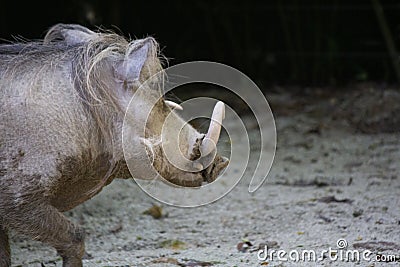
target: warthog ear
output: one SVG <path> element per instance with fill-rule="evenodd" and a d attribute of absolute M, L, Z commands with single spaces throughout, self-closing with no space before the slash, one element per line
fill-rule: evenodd
<path fill-rule="evenodd" d="M 44 38 L 44 43 L 48 43 L 56 41 L 63 41 L 71 45 L 77 44 L 84 43 L 88 41 L 92 38 L 98 34 L 83 26 L 74 24 L 56 24 L 55 26 L 51 27 Z"/>
<path fill-rule="evenodd" d="M 141 71 L 148 57 L 149 47 L 149 43 L 145 42 L 144 44 L 139 47 L 134 48 L 129 50 L 123 61 L 117 62 L 115 66 L 115 75 L 118 81 L 123 82 L 134 82 L 139 80 Z"/>

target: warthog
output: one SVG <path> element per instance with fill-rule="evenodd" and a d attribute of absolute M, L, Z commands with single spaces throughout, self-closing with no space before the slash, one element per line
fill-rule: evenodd
<path fill-rule="evenodd" d="M 62 257 L 64 266 L 81 266 L 84 252 L 84 231 L 78 226 L 70 222 L 62 213 L 91 198 L 115 178 L 131 178 L 124 156 L 122 144 L 122 129 L 125 111 L 130 100 L 141 84 L 154 74 L 162 70 L 157 43 L 152 37 L 129 42 L 124 38 L 112 32 L 94 32 L 82 26 L 58 24 L 51 28 L 43 40 L 33 42 L 4 44 L 0 46 L 0 260 L 0 266 L 10 266 L 10 251 L 7 231 L 10 229 L 53 246 Z M 213 121 L 206 135 L 201 134 L 179 117 L 174 110 L 181 108 L 178 104 L 165 100 L 161 89 L 155 84 L 141 93 L 140 98 L 142 105 L 152 103 L 151 99 L 158 98 L 147 122 L 145 136 L 129 136 L 145 145 L 144 154 L 137 158 L 151 157 L 153 166 L 158 173 L 174 184 L 195 187 L 214 180 L 228 163 L 227 159 L 218 156 L 204 169 L 200 159 L 214 149 L 221 129 L 220 123 L 224 116 L 224 106 L 221 102 L 216 105 L 213 114 Z M 179 139 L 179 149 L 193 164 L 193 171 L 184 171 L 169 162 L 164 155 L 160 135 L 164 120 L 172 113 L 174 126 L 181 126 L 186 137 Z M 140 168 L 141 164 L 136 164 L 138 169 L 133 171 L 133 176 L 140 179 L 143 172 Z M 133 122 L 144 119 L 140 114 L 130 114 Z M 170 139 L 178 138 L 171 133 Z"/>

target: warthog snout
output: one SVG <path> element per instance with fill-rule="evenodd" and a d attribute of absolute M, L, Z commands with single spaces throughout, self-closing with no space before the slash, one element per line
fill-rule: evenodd
<path fill-rule="evenodd" d="M 162 101 L 164 105 L 160 102 L 153 108 L 152 114 L 157 114 L 157 116 L 150 115 L 150 120 L 147 124 L 147 138 L 143 138 L 141 143 L 145 145 L 152 166 L 162 178 L 174 184 L 182 186 L 196 187 L 200 186 L 205 182 L 211 182 L 215 180 L 221 172 L 229 163 L 228 159 L 217 154 L 217 147 L 222 125 L 222 121 L 225 116 L 225 105 L 221 101 L 216 104 L 212 113 L 211 120 L 207 133 L 203 134 L 194 129 L 190 124 L 182 119 L 173 111 L 174 109 L 183 110 L 180 105 L 170 101 Z M 148 169 L 141 174 L 143 175 L 135 178 L 152 179 L 153 175 L 146 175 L 152 172 Z M 155 120 L 161 114 L 166 117 Z M 142 161 L 141 165 L 143 170 L 146 164 Z M 157 130 L 162 123 L 162 129 Z"/>

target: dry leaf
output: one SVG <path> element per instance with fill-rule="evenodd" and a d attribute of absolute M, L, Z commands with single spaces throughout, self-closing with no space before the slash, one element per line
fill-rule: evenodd
<path fill-rule="evenodd" d="M 182 242 L 183 241 L 169 239 L 161 242 L 160 245 L 163 248 L 167 248 L 176 250 L 185 249 L 186 247 L 186 243 Z"/>
<path fill-rule="evenodd" d="M 143 214 L 152 216 L 155 219 L 159 219 L 163 216 L 162 207 L 158 206 L 159 205 L 154 204 L 152 207 L 147 210 L 143 212 Z"/>

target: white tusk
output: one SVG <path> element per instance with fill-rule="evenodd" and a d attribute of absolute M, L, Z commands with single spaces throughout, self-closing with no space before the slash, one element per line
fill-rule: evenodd
<path fill-rule="evenodd" d="M 214 150 L 216 145 L 218 142 L 220 134 L 221 129 L 222 121 L 225 117 L 225 106 L 223 102 L 219 101 L 215 106 L 212 115 L 210 124 L 209 129 L 205 137 L 202 142 L 201 147 L 200 145 L 200 150 L 202 157 L 206 156 Z"/>
<path fill-rule="evenodd" d="M 180 105 L 172 101 L 166 100 L 165 101 L 166 105 L 167 105 L 172 108 L 175 109 L 179 110 L 183 110 L 183 107 Z"/>

